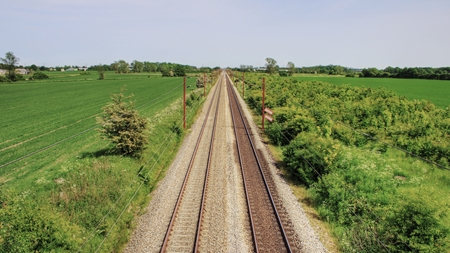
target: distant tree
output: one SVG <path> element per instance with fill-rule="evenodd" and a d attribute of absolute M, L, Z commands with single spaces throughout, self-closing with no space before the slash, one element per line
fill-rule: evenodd
<path fill-rule="evenodd" d="M 157 65 L 154 63 L 148 62 L 144 62 L 144 64 L 143 71 L 148 72 L 156 72 L 157 70 Z"/>
<path fill-rule="evenodd" d="M 287 76 L 290 74 L 288 72 L 284 70 L 280 70 L 279 72 L 278 70 L 279 76 Z"/>
<path fill-rule="evenodd" d="M 174 75 L 177 76 L 185 76 L 185 68 L 181 65 L 177 64 L 174 69 Z"/>
<path fill-rule="evenodd" d="M 8 71 L 8 78 L 12 81 L 16 81 L 15 65 L 19 62 L 20 59 L 16 57 L 13 53 L 14 52 L 8 52 L 5 54 L 5 58 L 0 58 L 0 60 L 6 67 Z"/>
<path fill-rule="evenodd" d="M 119 64 L 116 60 L 115 62 L 111 64 L 111 69 L 115 71 L 117 73 L 119 69 Z"/>
<path fill-rule="evenodd" d="M 266 58 L 266 72 L 270 74 L 273 74 L 277 72 L 278 70 L 278 66 L 276 65 L 277 61 L 272 58 Z"/>
<path fill-rule="evenodd" d="M 294 63 L 290 62 L 289 61 L 287 65 L 288 71 L 288 75 L 291 76 L 296 72 L 295 66 Z"/>
<path fill-rule="evenodd" d="M 104 80 L 104 75 L 105 69 L 103 65 L 98 65 L 96 68 L 99 75 L 99 80 Z"/>
<path fill-rule="evenodd" d="M 31 70 L 36 71 L 38 70 L 38 67 L 34 64 L 33 63 L 30 67 Z"/>
<path fill-rule="evenodd" d="M 144 68 L 144 63 L 136 60 L 134 60 L 132 64 L 133 68 L 132 66 L 133 72 L 138 73 L 142 72 Z"/>
<path fill-rule="evenodd" d="M 129 71 L 129 64 L 123 60 L 119 60 L 118 63 L 118 73 L 128 73 Z"/>
<path fill-rule="evenodd" d="M 369 68 L 367 69 L 363 69 L 362 71 L 363 77 L 377 77 L 378 73 L 379 75 L 379 70 L 376 68 Z"/>
<path fill-rule="evenodd" d="M 114 145 L 117 152 L 126 156 L 139 157 L 144 149 L 146 144 L 148 143 L 147 120 L 145 117 L 140 116 L 135 108 L 133 101 L 128 101 L 132 96 L 126 96 L 123 94 L 124 90 L 123 88 L 120 93 L 111 95 L 112 101 L 102 108 L 104 114 L 97 118 L 97 121 L 101 127 L 98 131 L 100 132 L 103 138 L 111 141 Z"/>

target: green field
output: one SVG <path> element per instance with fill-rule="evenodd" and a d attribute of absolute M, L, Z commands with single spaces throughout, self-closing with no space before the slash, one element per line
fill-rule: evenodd
<path fill-rule="evenodd" d="M 97 80 L 97 72 L 85 76 L 75 72 L 67 73 L 51 72 L 47 80 L 0 84 L 1 118 L 0 126 L 3 130 L 0 135 L 0 252 L 105 252 L 120 251 L 133 228 L 134 217 L 143 211 L 149 199 L 148 195 L 163 176 L 165 170 L 171 162 L 186 132 L 182 130 L 181 102 L 183 78 L 162 78 L 156 75 L 140 74 L 117 74 L 107 72 L 104 80 Z M 102 112 L 101 108 L 111 101 L 111 94 L 117 94 L 126 85 L 125 95 L 134 94 L 133 100 L 139 113 L 149 119 L 150 143 L 139 159 L 110 154 L 111 144 L 101 139 L 97 130 L 96 117 Z M 187 78 L 189 92 L 187 116 L 188 126 L 192 123 L 203 101 L 202 92 L 195 88 L 195 78 Z"/>
<path fill-rule="evenodd" d="M 302 75 L 298 74 L 294 76 L 298 80 L 312 81 L 313 80 L 322 81 L 334 84 L 349 84 L 355 86 L 361 86 L 375 88 L 385 87 L 395 92 L 399 95 L 407 97 L 408 99 L 412 99 L 423 100 L 421 99 L 429 100 L 442 109 L 450 106 L 450 81 L 441 80 L 406 79 L 384 78 L 349 78 L 341 76 L 315 75 Z"/>
<path fill-rule="evenodd" d="M 0 169 L 0 185 L 5 183 L 27 187 L 23 182 L 36 180 L 37 175 L 33 172 L 39 170 L 40 174 L 51 168 L 56 161 L 71 157 L 82 156 L 82 153 L 101 148 L 106 144 L 98 140 L 95 129 L 96 123 L 96 117 L 101 111 L 101 107 L 109 102 L 111 94 L 119 92 L 122 87 L 126 86 L 126 94 L 134 94 L 133 99 L 140 114 L 150 118 L 155 113 L 182 96 L 182 78 L 149 78 L 145 75 L 126 75 L 106 74 L 111 78 L 101 81 L 95 80 L 97 74 L 87 75 L 82 75 L 75 73 L 53 74 L 50 79 L 43 81 L 4 84 L 0 84 L 1 118 L 0 127 L 5 130 L 0 133 L 0 166 L 53 144 L 66 138 L 70 139 L 46 150 Z M 188 84 L 192 84 L 195 79 L 188 79 Z M 15 184 L 17 178 L 21 179 L 19 185 Z"/>

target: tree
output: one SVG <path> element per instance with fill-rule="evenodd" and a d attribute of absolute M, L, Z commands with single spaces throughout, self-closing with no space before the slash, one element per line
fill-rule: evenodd
<path fill-rule="evenodd" d="M 148 123 L 145 117 L 140 116 L 135 108 L 133 101 L 128 101 L 133 95 L 125 97 L 123 88 L 119 94 L 113 94 L 111 98 L 112 102 L 103 107 L 103 115 L 97 118 L 97 121 L 101 127 L 98 131 L 100 132 L 103 138 L 111 141 L 115 146 L 115 150 L 121 154 L 126 156 L 139 157 L 145 148 L 145 146 L 148 142 L 148 136 L 147 127 Z"/>
<path fill-rule="evenodd" d="M 178 64 L 177 64 L 174 69 L 174 72 L 175 76 L 185 76 L 185 69 L 182 65 Z"/>
<path fill-rule="evenodd" d="M 119 64 L 116 60 L 115 62 L 111 64 L 111 69 L 115 71 L 117 73 L 119 69 Z"/>
<path fill-rule="evenodd" d="M 96 68 L 99 75 L 99 80 L 104 80 L 104 74 L 105 70 L 104 66 L 100 64 L 100 66 L 99 64 Z"/>
<path fill-rule="evenodd" d="M 138 73 L 142 72 L 144 68 L 144 63 L 136 60 L 134 60 L 132 64 L 133 68 L 132 67 L 133 71 L 133 72 Z"/>
<path fill-rule="evenodd" d="M 266 58 L 266 72 L 270 74 L 273 74 L 277 72 L 278 68 L 279 67 L 275 64 L 278 62 L 272 58 Z"/>
<path fill-rule="evenodd" d="M 148 62 L 144 62 L 144 66 L 143 71 L 148 72 L 156 72 L 157 70 L 157 65 L 154 63 Z"/>
<path fill-rule="evenodd" d="M 297 71 L 295 71 L 295 67 L 294 63 L 290 62 L 289 61 L 287 65 L 288 71 L 288 75 L 291 76 Z"/>
<path fill-rule="evenodd" d="M 19 61 L 20 59 L 16 57 L 13 53 L 14 52 L 8 52 L 5 54 L 5 58 L 0 58 L 0 60 L 6 67 L 8 71 L 8 77 L 11 81 L 15 81 L 16 80 L 15 76 L 15 66 Z"/>
<path fill-rule="evenodd" d="M 118 63 L 118 73 L 128 73 L 129 71 L 129 64 L 123 60 L 119 60 Z"/>

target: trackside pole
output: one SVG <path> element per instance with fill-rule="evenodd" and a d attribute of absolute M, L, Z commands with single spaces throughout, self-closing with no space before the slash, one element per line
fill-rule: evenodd
<path fill-rule="evenodd" d="M 245 96 L 244 91 L 245 93 L 244 85 L 245 81 L 244 83 L 244 73 L 245 73 L 243 70 L 242 75 L 242 90 L 243 98 L 245 98 Z"/>
<path fill-rule="evenodd" d="M 184 76 L 183 87 L 183 126 L 185 130 L 186 128 L 186 76 Z"/>
<path fill-rule="evenodd" d="M 265 112 L 264 114 L 265 106 L 265 78 L 263 78 L 262 81 L 262 130 L 264 133 L 264 126 Z"/>
<path fill-rule="evenodd" d="M 203 81 L 204 87 L 204 96 L 206 99 L 206 72 L 204 72 L 204 83 Z"/>

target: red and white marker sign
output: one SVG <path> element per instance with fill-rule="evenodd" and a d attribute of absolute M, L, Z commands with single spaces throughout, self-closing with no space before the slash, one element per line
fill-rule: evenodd
<path fill-rule="evenodd" d="M 273 118 L 271 116 L 267 115 L 264 116 L 264 117 L 271 122 L 273 121 Z"/>
<path fill-rule="evenodd" d="M 264 111 L 270 115 L 273 115 L 273 111 L 272 110 L 268 108 L 264 108 Z"/>

